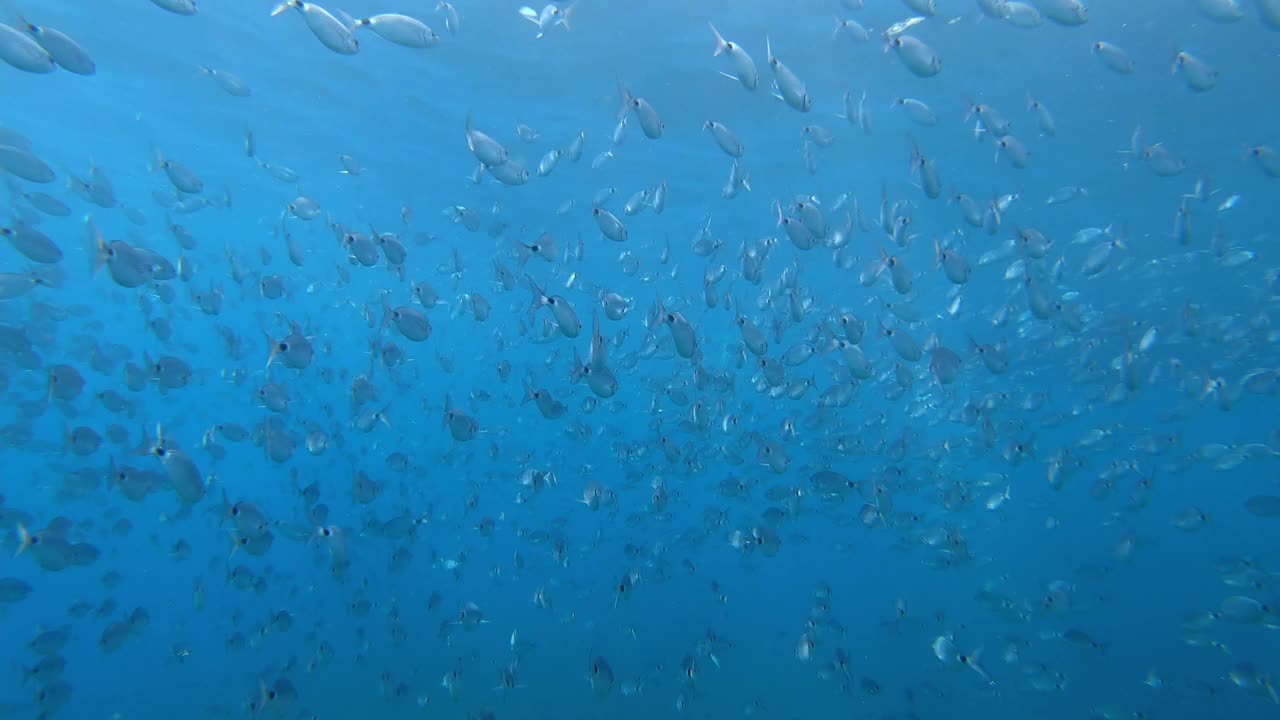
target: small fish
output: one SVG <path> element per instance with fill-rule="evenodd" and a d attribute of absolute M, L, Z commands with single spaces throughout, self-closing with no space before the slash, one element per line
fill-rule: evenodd
<path fill-rule="evenodd" d="M 1109 69 L 1120 74 L 1132 74 L 1135 68 L 1133 62 L 1125 51 L 1116 45 L 1105 41 L 1098 41 L 1093 44 L 1091 48 L 1092 53 Z"/>
<path fill-rule="evenodd" d="M 1043 102 L 1034 98 L 1028 93 L 1026 106 L 1028 111 L 1033 111 L 1036 115 L 1041 134 L 1051 137 L 1056 136 L 1057 132 L 1056 124 L 1052 115 Z"/>
<path fill-rule="evenodd" d="M 34 183 L 45 184 L 53 182 L 56 178 L 55 172 L 40 158 L 28 149 L 9 145 L 0 144 L 0 169 L 15 176 Z"/>
<path fill-rule="evenodd" d="M 316 38 L 326 47 L 336 53 L 343 55 L 356 55 L 359 51 L 359 43 L 351 27 L 336 18 L 324 8 L 304 0 L 285 0 L 273 8 L 271 16 L 277 16 L 289 9 L 295 9 L 302 15 L 306 24 Z"/>
<path fill-rule="evenodd" d="M 811 109 L 812 101 L 808 94 L 804 83 L 780 60 L 773 55 L 769 37 L 766 35 L 767 62 L 773 71 L 775 79 L 774 85 L 778 97 L 785 101 L 787 105 L 801 112 L 807 112 Z"/>
<path fill-rule="evenodd" d="M 615 242 L 626 242 L 628 238 L 627 226 L 609 210 L 595 205 L 592 209 L 592 215 L 603 236 Z"/>
<path fill-rule="evenodd" d="M 614 682 L 613 672 L 607 661 L 602 656 L 596 656 L 591 659 L 588 670 L 588 681 L 594 693 L 600 696 L 609 694 L 612 689 Z"/>
<path fill-rule="evenodd" d="M 41 74 L 54 72 L 58 65 L 51 54 L 30 35 L 0 22 L 0 59 L 24 72 Z"/>
<path fill-rule="evenodd" d="M 151 0 L 153 4 L 172 13 L 185 16 L 192 16 L 197 14 L 198 10 L 195 0 Z"/>
<path fill-rule="evenodd" d="M 1270 146 L 1257 146 L 1253 147 L 1246 147 L 1246 158 L 1253 158 L 1266 175 L 1273 178 L 1280 178 L 1280 152 L 1278 152 Z"/>
<path fill-rule="evenodd" d="M 544 307 L 550 308 L 560 331 L 566 338 L 575 338 L 580 334 L 581 324 L 572 306 L 564 297 L 557 295 L 547 295 L 531 277 L 526 274 L 526 281 L 534 295 L 530 310 L 532 312 Z"/>
<path fill-rule="evenodd" d="M 519 7 L 519 14 L 527 20 L 535 24 L 538 28 L 537 38 L 542 38 L 549 29 L 559 25 L 568 30 L 572 30 L 571 17 L 574 5 L 563 8 L 554 3 L 547 3 L 540 12 L 528 6 Z"/>
<path fill-rule="evenodd" d="M 1244 11 L 1239 0 L 1196 0 L 1195 4 L 1199 12 L 1207 18 L 1224 23 L 1236 22 L 1244 17 Z"/>
<path fill-rule="evenodd" d="M 460 26 L 459 16 L 456 9 L 451 3 L 446 0 L 440 0 L 437 6 L 436 10 L 445 14 L 445 22 L 446 28 L 451 35 L 456 35 Z"/>
<path fill-rule="evenodd" d="M 235 97 L 249 97 L 252 93 L 247 84 L 237 76 L 228 72 L 215 69 L 201 64 L 198 68 L 203 75 L 211 78 L 227 93 Z"/>
<path fill-rule="evenodd" d="M 385 40 L 404 47 L 423 49 L 433 47 L 438 44 L 439 39 L 432 29 L 424 23 L 412 17 L 395 13 L 381 13 L 366 18 L 354 19 L 347 23 L 353 28 L 368 28 Z"/>
<path fill-rule="evenodd" d="M 176 190 L 182 193 L 191 194 L 200 194 L 204 188 L 204 184 L 200 177 L 184 165 L 166 158 L 159 149 L 154 149 L 154 160 L 151 166 L 151 172 L 164 172 Z"/>
<path fill-rule="evenodd" d="M 942 69 L 942 60 L 933 49 L 917 38 L 910 36 L 885 32 L 885 52 L 894 51 L 904 66 L 914 75 L 924 78 L 936 76 Z"/>
<path fill-rule="evenodd" d="M 647 100 L 632 95 L 623 83 L 619 81 L 619 91 L 622 107 L 619 114 L 631 111 L 638 121 L 645 136 L 650 139 L 655 140 L 662 136 L 664 125 L 658 113 Z"/>
<path fill-rule="evenodd" d="M 747 52 L 738 44 L 723 38 L 712 23 L 707 23 L 715 39 L 714 57 L 725 55 L 730 61 L 734 69 L 734 75 L 724 75 L 737 80 L 748 90 L 755 90 L 758 86 L 758 72 L 753 60 Z"/>
<path fill-rule="evenodd" d="M 742 144 L 734 132 L 720 122 L 709 120 L 703 123 L 703 129 L 711 133 L 717 144 L 728 156 L 739 159 L 743 154 L 743 148 Z"/>
<path fill-rule="evenodd" d="M 453 440 L 457 442 L 467 442 L 474 439 L 479 432 L 479 426 L 476 420 L 452 405 L 450 396 L 446 394 L 443 421 Z M 474 605 L 470 604 L 460 614 L 460 623 L 465 627 L 472 627 L 484 621 L 482 613 Z"/>
<path fill-rule="evenodd" d="M 1083 25 L 1088 22 L 1088 9 L 1082 0 L 1036 0 L 1035 4 L 1045 17 L 1057 24 L 1070 27 Z"/>
<path fill-rule="evenodd" d="M 1030 160 L 1030 152 L 1022 142 L 1012 135 L 1008 135 L 1000 138 L 997 142 L 997 161 L 1002 153 L 1012 166 L 1019 169 L 1025 168 L 1028 164 Z"/>
<path fill-rule="evenodd" d="M 96 64 L 90 55 L 78 42 L 56 29 L 31 23 L 19 15 L 18 20 L 20 27 L 28 33 L 49 55 L 58 66 L 74 74 L 85 76 L 96 75 Z"/>
<path fill-rule="evenodd" d="M 489 167 L 503 166 L 508 159 L 507 149 L 491 137 L 483 132 L 473 128 L 471 115 L 469 111 L 466 117 L 465 131 L 468 148 L 482 165 Z"/>
<path fill-rule="evenodd" d="M 1036 6 L 1020 0 L 1010 0 L 1004 4 L 1003 20 L 1013 26 L 1026 29 L 1040 27 L 1043 23 L 1043 16 Z"/>
<path fill-rule="evenodd" d="M 1171 68 L 1171 75 L 1177 75 L 1180 71 L 1184 81 L 1188 88 L 1196 92 L 1206 92 L 1216 87 L 1218 76 L 1218 71 L 1196 56 L 1186 51 L 1175 52 Z"/>
<path fill-rule="evenodd" d="M 869 41 L 871 36 L 870 31 L 862 25 L 853 19 L 845 20 L 835 15 L 835 26 L 833 37 L 840 37 L 842 34 L 848 37 L 853 41 L 859 43 L 864 43 Z"/>
<path fill-rule="evenodd" d="M 899 108 L 914 122 L 920 125 L 931 127 L 937 125 L 938 120 L 936 115 L 926 103 L 917 99 L 898 97 L 893 100 L 891 107 Z"/>

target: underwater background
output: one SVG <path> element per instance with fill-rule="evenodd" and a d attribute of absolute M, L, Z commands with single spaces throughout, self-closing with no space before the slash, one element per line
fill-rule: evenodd
<path fill-rule="evenodd" d="M 0 718 L 580 718 L 629 717 L 1120 718 L 1269 717 L 1280 711 L 1277 368 L 1280 6 L 1275 0 L 879 0 L 517 3 L 503 0 L 344 0 L 341 6 L 220 0 L 2 0 L 0 13 L 0 479 Z"/>

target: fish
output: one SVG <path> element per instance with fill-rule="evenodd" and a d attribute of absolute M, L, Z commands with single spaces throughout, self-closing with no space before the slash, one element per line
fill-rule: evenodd
<path fill-rule="evenodd" d="M 341 21 L 321 6 L 302 0 L 284 0 L 273 8 L 270 14 L 273 18 L 291 9 L 296 10 L 303 18 L 305 23 L 318 41 L 327 48 L 337 54 L 350 56 L 358 53 L 360 49 L 359 42 L 354 33 L 351 23 Z M 180 3 L 185 0 L 175 0 Z M 172 0 L 162 0 L 168 2 Z"/>
<path fill-rule="evenodd" d="M 396 13 L 381 13 L 365 18 L 353 18 L 344 24 L 354 29 L 367 28 L 391 43 L 405 47 L 423 49 L 431 48 L 439 44 L 439 38 L 429 26 L 413 17 Z"/>

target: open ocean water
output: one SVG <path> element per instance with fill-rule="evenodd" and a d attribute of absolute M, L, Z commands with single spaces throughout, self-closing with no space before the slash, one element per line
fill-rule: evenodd
<path fill-rule="evenodd" d="M 591 0 L 524 8 L 515 0 L 345 0 L 341 5 L 220 0 L 2 0 L 0 7 L 0 633 L 0 719 L 359 718 L 1260 718 L 1280 715 L 1280 327 L 1280 99 L 1280 0 L 865 0 Z"/>

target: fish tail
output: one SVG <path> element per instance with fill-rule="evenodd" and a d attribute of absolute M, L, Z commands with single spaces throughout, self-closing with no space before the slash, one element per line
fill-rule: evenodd
<path fill-rule="evenodd" d="M 542 307 L 546 304 L 547 297 L 540 287 L 536 283 L 531 276 L 526 273 L 525 277 L 530 289 L 534 296 L 529 309 L 530 313 Z"/>
<path fill-rule="evenodd" d="M 226 522 L 232 515 L 233 507 L 226 493 L 225 487 L 222 490 L 222 502 L 223 506 L 221 515 L 219 521 L 220 526 Z"/>
<path fill-rule="evenodd" d="M 586 367 L 576 347 L 574 350 L 574 360 L 569 378 L 571 383 L 575 385 L 581 381 L 585 375 L 584 368 Z"/>
<path fill-rule="evenodd" d="M 269 369 L 279 354 L 280 350 L 279 346 L 279 342 L 272 338 L 269 332 L 264 329 L 262 331 L 269 347 L 269 355 L 264 369 L 270 370 Z"/>
<path fill-rule="evenodd" d="M 392 321 L 394 314 L 394 312 L 387 302 L 384 294 L 380 301 L 382 305 L 383 313 L 383 318 L 381 326 L 384 330 Z"/>
<path fill-rule="evenodd" d="M 617 115 L 623 118 L 631 108 L 633 97 L 623 81 L 619 78 L 618 85 L 621 105 Z"/>
<path fill-rule="evenodd" d="M 719 56 L 728 50 L 728 44 L 720 34 L 712 23 L 708 22 L 709 27 L 715 38 L 716 46 L 713 53 L 713 57 L 717 57 Z"/>
<path fill-rule="evenodd" d="M 152 161 L 148 166 L 148 170 L 153 173 L 159 172 L 165 168 L 167 161 L 162 152 L 159 148 L 153 148 L 153 157 Z"/>
<path fill-rule="evenodd" d="M 86 225 L 89 236 L 90 276 L 96 275 L 107 261 L 108 256 L 106 243 L 91 217 L 86 216 Z"/>
<path fill-rule="evenodd" d="M 336 11 L 340 22 L 350 30 L 360 27 L 369 27 L 371 24 L 371 20 L 367 18 L 356 18 L 338 8 Z"/>
<path fill-rule="evenodd" d="M 35 537 L 28 532 L 24 524 L 20 523 L 17 526 L 19 538 L 19 545 L 14 557 L 17 557 L 24 553 L 29 547 L 35 543 Z"/>

